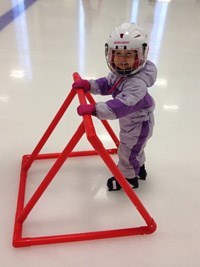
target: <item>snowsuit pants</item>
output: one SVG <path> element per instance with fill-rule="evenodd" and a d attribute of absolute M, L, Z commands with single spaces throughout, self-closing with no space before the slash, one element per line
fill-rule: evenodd
<path fill-rule="evenodd" d="M 144 149 L 149 138 L 152 136 L 154 124 L 154 118 L 153 113 L 150 113 L 146 119 L 141 121 L 136 120 L 136 123 L 132 118 L 132 122 L 127 125 L 127 123 L 120 123 L 120 143 L 118 151 L 118 156 L 119 160 L 118 165 L 119 170 L 121 171 L 125 178 L 132 178 L 137 176 L 139 172 L 140 167 L 145 163 L 145 156 Z"/>

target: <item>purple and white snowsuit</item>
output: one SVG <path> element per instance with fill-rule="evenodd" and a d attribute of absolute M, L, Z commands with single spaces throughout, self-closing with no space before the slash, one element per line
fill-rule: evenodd
<path fill-rule="evenodd" d="M 148 140 L 152 135 L 154 123 L 154 119 L 153 112 L 155 105 L 153 98 L 148 94 L 147 87 L 151 87 L 155 83 L 157 75 L 157 70 L 155 65 L 151 62 L 147 61 L 144 67 L 136 74 L 128 77 L 122 77 L 113 73 L 109 73 L 107 77 L 100 78 L 96 80 L 90 80 L 91 90 L 91 94 L 110 95 L 112 94 L 113 99 L 106 102 L 96 102 L 96 116 L 102 120 L 106 120 L 119 119 L 120 131 L 120 143 L 118 151 L 119 162 L 118 163 L 118 167 L 122 173 L 126 178 L 132 178 L 138 175 L 140 166 L 144 165 L 145 159 L 144 148 Z"/>

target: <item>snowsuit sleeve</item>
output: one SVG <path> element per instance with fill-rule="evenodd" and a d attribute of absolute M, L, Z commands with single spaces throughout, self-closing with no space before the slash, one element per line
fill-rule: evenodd
<path fill-rule="evenodd" d="M 152 97 L 148 94 L 147 89 L 147 87 L 144 81 L 137 79 L 133 78 L 133 79 L 128 80 L 124 86 L 124 88 L 121 93 L 120 93 L 113 99 L 106 102 L 106 104 L 110 110 L 111 109 L 114 113 L 117 119 L 125 116 L 138 111 L 142 109 L 147 109 L 153 105 L 153 101 Z"/>
<path fill-rule="evenodd" d="M 112 83 L 115 78 L 111 72 L 107 77 L 103 77 L 96 80 L 90 80 L 91 89 L 90 92 L 95 95 L 99 94 L 100 95 L 110 95 L 112 94 L 110 91 L 112 87 Z M 110 120 L 115 119 L 117 118 L 115 114 L 112 109 L 105 103 L 107 102 L 99 102 L 97 103 L 96 104 L 96 117 L 102 120 L 107 119 L 105 120 L 110 119 Z"/>
<path fill-rule="evenodd" d="M 104 120 L 110 119 L 109 120 L 121 118 L 126 116 L 132 113 L 135 113 L 141 110 L 153 110 L 154 106 L 154 101 L 152 97 L 148 93 L 147 88 L 153 85 L 156 79 L 157 71 L 155 66 L 152 62 L 148 61 L 143 69 L 135 75 L 125 78 L 117 87 L 115 91 L 111 93 L 112 86 L 114 85 L 118 77 L 115 74 L 111 73 L 106 77 L 100 78 L 96 80 L 90 80 L 91 88 L 91 93 L 94 94 L 107 95 L 112 94 L 113 99 L 105 102 L 100 102 L 96 103 L 96 113 L 98 118 Z"/>

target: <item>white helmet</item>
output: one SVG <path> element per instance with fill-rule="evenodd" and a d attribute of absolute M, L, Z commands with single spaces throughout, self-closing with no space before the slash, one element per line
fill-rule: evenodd
<path fill-rule="evenodd" d="M 123 23 L 114 29 L 111 33 L 109 37 L 108 41 L 105 45 L 105 53 L 106 59 L 108 66 L 113 73 L 118 74 L 125 76 L 128 76 L 134 74 L 140 70 L 144 65 L 146 61 L 148 52 L 147 34 L 144 31 L 144 30 L 137 25 L 132 23 Z M 114 63 L 114 55 L 116 50 L 132 50 L 136 52 L 136 59 L 134 64 L 131 68 L 124 70 L 122 70 L 116 67 Z"/>

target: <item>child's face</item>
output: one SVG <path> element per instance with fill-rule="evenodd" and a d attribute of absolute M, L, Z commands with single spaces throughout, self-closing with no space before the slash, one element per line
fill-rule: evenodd
<path fill-rule="evenodd" d="M 132 50 L 116 50 L 114 56 L 114 63 L 116 67 L 122 70 L 124 70 L 132 68 L 134 64 L 136 57 L 136 51 Z"/>

